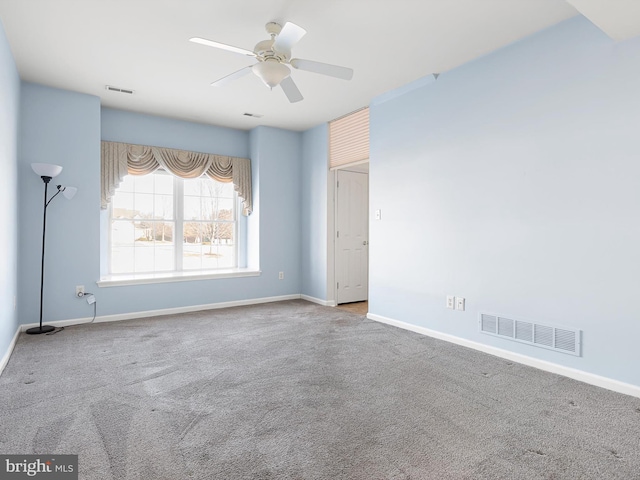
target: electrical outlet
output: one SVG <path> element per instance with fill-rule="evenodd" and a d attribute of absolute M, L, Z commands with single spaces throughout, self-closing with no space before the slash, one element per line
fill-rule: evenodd
<path fill-rule="evenodd" d="M 284 272 L 279 272 L 279 280 L 283 280 L 284 278 Z"/>
<path fill-rule="evenodd" d="M 76 297 L 81 298 L 84 296 L 85 290 L 84 285 L 77 285 L 76 288 Z"/>
<path fill-rule="evenodd" d="M 454 309 L 455 307 L 455 297 L 453 296 L 448 295 L 446 298 L 446 304 L 448 309 Z"/>
<path fill-rule="evenodd" d="M 465 309 L 465 298 L 461 297 L 455 297 L 456 300 L 455 305 L 455 309 L 460 311 L 464 311 Z"/>
<path fill-rule="evenodd" d="M 381 211 L 382 210 L 379 209 L 375 210 L 375 220 L 381 220 Z"/>

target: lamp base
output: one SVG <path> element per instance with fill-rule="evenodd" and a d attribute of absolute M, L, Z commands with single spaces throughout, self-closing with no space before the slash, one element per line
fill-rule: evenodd
<path fill-rule="evenodd" d="M 26 330 L 26 333 L 31 335 L 36 334 L 41 334 L 51 332 L 55 330 L 55 327 L 51 326 L 50 326 L 45 325 L 41 326 L 30 328 Z"/>

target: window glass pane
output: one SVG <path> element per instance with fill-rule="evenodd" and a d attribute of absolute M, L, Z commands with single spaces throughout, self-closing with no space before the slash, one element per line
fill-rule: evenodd
<path fill-rule="evenodd" d="M 134 222 L 135 235 L 134 257 L 131 261 L 128 272 L 142 273 L 146 273 L 162 271 L 171 271 L 175 269 L 175 250 L 173 241 L 174 235 L 174 226 L 173 222 L 154 221 L 149 220 Z"/>
<path fill-rule="evenodd" d="M 110 271 L 115 274 L 124 273 L 131 273 L 134 260 L 134 247 L 113 246 L 111 250 L 111 260 Z"/>
<path fill-rule="evenodd" d="M 164 219 L 169 220 L 173 219 L 173 197 L 169 195 L 155 195 L 154 198 L 155 207 L 154 208 L 154 218 L 159 219 Z"/>
<path fill-rule="evenodd" d="M 135 246 L 153 246 L 153 222 L 149 221 L 134 221 L 134 229 Z"/>
<path fill-rule="evenodd" d="M 199 222 L 185 222 L 183 227 L 184 243 L 187 244 L 187 243 L 192 244 L 201 243 L 201 239 L 200 224 Z"/>
<path fill-rule="evenodd" d="M 201 197 L 185 196 L 184 201 L 184 220 L 194 220 L 201 219 L 200 198 Z"/>
<path fill-rule="evenodd" d="M 215 268 L 231 268 L 236 266 L 235 228 L 233 224 L 229 223 L 213 223 L 213 233 L 212 244 L 216 246 L 215 255 L 216 264 Z"/>
<path fill-rule="evenodd" d="M 151 194 L 145 194 L 135 193 L 134 196 L 135 218 L 149 218 L 153 217 L 154 205 L 154 196 Z"/>
<path fill-rule="evenodd" d="M 221 183 L 220 194 L 219 196 L 227 198 L 232 198 L 232 200 L 235 196 L 235 191 L 234 186 L 232 182 L 227 182 L 229 183 Z"/>
<path fill-rule="evenodd" d="M 154 193 L 154 177 L 157 175 L 151 174 L 150 175 L 134 176 L 135 186 L 135 191 L 139 193 Z"/>
<path fill-rule="evenodd" d="M 175 258 L 174 235 L 174 231 L 175 225 L 171 222 L 157 222 L 154 229 L 155 241 L 155 271 L 170 271 L 175 269 Z"/>
<path fill-rule="evenodd" d="M 216 218 L 219 200 L 218 198 L 206 197 L 201 197 L 200 199 L 202 216 L 201 217 L 202 220 L 213 220 Z"/>
<path fill-rule="evenodd" d="M 156 244 L 156 248 L 160 243 L 165 244 L 173 244 L 173 232 L 174 226 L 173 222 L 155 221 L 152 225 L 152 237 Z"/>
<path fill-rule="evenodd" d="M 158 174 L 160 173 L 154 175 L 155 187 L 155 194 L 160 194 L 173 195 L 174 176 L 167 174 Z"/>
<path fill-rule="evenodd" d="M 219 237 L 221 224 L 210 222 L 190 222 L 185 225 L 185 231 L 198 231 L 198 236 L 192 243 L 193 235 L 185 238 L 183 262 L 185 270 L 192 269 L 213 269 L 220 268 L 218 260 L 220 256 L 220 240 L 216 237 Z M 233 244 L 227 249 L 224 269 L 235 266 L 235 257 L 233 249 Z"/>
<path fill-rule="evenodd" d="M 134 179 L 135 177 L 131 175 L 126 175 L 123 179 L 119 186 L 117 191 L 120 192 L 133 192 L 134 190 Z"/>
<path fill-rule="evenodd" d="M 207 242 L 207 244 L 212 240 L 215 235 L 215 224 L 211 222 L 202 222 L 201 227 L 203 243 Z"/>
<path fill-rule="evenodd" d="M 220 244 L 218 247 L 218 268 L 232 268 L 236 266 L 235 259 L 236 252 L 235 245 L 231 244 Z"/>
<path fill-rule="evenodd" d="M 201 267 L 202 241 L 203 234 L 200 222 L 186 222 L 184 225 L 183 260 L 183 269 L 187 270 L 200 269 Z"/>
<path fill-rule="evenodd" d="M 133 218 L 135 214 L 134 213 L 134 197 L 133 193 L 118 192 L 117 194 L 112 197 L 112 218 Z"/>
<path fill-rule="evenodd" d="M 171 271 L 175 269 L 174 258 L 175 260 L 175 252 L 173 244 L 156 244 L 155 253 L 156 253 L 155 260 L 155 271 Z"/>
<path fill-rule="evenodd" d="M 218 203 L 218 207 L 216 219 L 230 221 L 234 219 L 233 217 L 235 202 L 235 200 L 231 199 L 224 198 L 220 198 L 217 203 Z"/>
<path fill-rule="evenodd" d="M 195 179 L 183 179 L 184 185 L 184 195 L 195 196 L 201 196 L 201 181 L 200 177 Z"/>
<path fill-rule="evenodd" d="M 111 244 L 114 246 L 133 246 L 135 238 L 134 235 L 134 224 L 132 221 L 122 220 L 116 220 L 112 222 L 111 235 Z"/>
<path fill-rule="evenodd" d="M 183 254 L 183 270 L 198 270 L 202 268 L 201 259 L 201 247 L 192 245 L 187 247 L 185 244 L 185 248 Z"/>
<path fill-rule="evenodd" d="M 145 273 L 154 271 L 154 248 L 147 246 L 140 247 L 136 246 L 134 249 L 135 253 L 134 263 L 135 267 L 134 269 L 135 273 Z"/>
<path fill-rule="evenodd" d="M 230 223 L 215 223 L 215 239 L 217 244 L 231 245 L 235 245 L 234 236 L 234 224 Z"/>
<path fill-rule="evenodd" d="M 214 269 L 218 268 L 218 246 L 213 242 L 207 242 L 207 245 L 203 247 L 203 269 Z"/>
<path fill-rule="evenodd" d="M 203 189 L 202 195 L 209 197 L 220 197 L 225 190 L 227 184 L 215 181 L 208 178 L 202 178 L 202 191 Z"/>

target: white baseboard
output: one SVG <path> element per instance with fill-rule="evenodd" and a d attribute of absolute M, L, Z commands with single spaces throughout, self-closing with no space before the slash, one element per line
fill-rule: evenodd
<path fill-rule="evenodd" d="M 527 356 L 458 337 L 375 314 L 368 313 L 366 318 L 434 338 L 477 350 L 522 364 L 567 377 L 606 389 L 640 398 L 640 386 L 626 383 L 580 370 Z"/>
<path fill-rule="evenodd" d="M 307 295 L 301 294 L 300 297 L 301 299 L 314 303 L 324 306 L 328 306 L 332 307 L 336 305 L 334 301 L 323 300 L 315 297 L 312 297 Z"/>
<path fill-rule="evenodd" d="M 52 321 L 43 322 L 43 326 L 52 326 L 57 328 L 81 324 L 86 323 L 91 323 L 92 317 L 87 317 L 85 318 L 78 318 L 66 320 L 62 320 Z M 20 325 L 20 331 L 24 332 L 28 329 L 39 326 L 39 323 L 32 323 L 28 324 L 24 324 Z M 100 317 L 97 317 L 94 323 L 98 322 Z"/>
<path fill-rule="evenodd" d="M 4 355 L 0 361 L 0 376 L 8 363 L 8 362 L 13 351 L 21 330 L 20 326 L 18 326 L 17 330 L 6 351 Z"/>
<path fill-rule="evenodd" d="M 265 297 L 252 299 L 196 305 L 154 310 L 133 312 L 129 313 L 97 316 L 94 323 L 98 323 L 119 321 L 142 318 L 191 312 L 225 308 L 275 302 L 296 299 L 300 299 L 300 294 L 293 294 L 273 297 Z M 81 318 L 44 322 L 48 325 L 59 327 L 82 324 L 91 322 L 92 317 Z M 25 331 L 29 328 L 40 325 L 38 323 L 21 325 L 21 331 Z"/>

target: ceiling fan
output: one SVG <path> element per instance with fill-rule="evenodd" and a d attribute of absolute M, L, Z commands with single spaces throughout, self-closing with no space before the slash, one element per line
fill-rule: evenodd
<path fill-rule="evenodd" d="M 251 72 L 257 76 L 271 89 L 279 85 L 291 103 L 301 101 L 303 97 L 290 75 L 291 71 L 287 64 L 296 69 L 308 71 L 350 81 L 353 75 L 353 69 L 304 59 L 291 58 L 291 49 L 306 34 L 306 30 L 291 22 L 287 22 L 283 28 L 280 24 L 273 22 L 268 22 L 265 27 L 271 38 L 260 42 L 255 46 L 253 51 L 197 37 L 191 38 L 190 41 L 196 43 L 221 49 L 256 58 L 258 62 L 223 77 L 213 82 L 211 86 L 222 86 Z"/>

